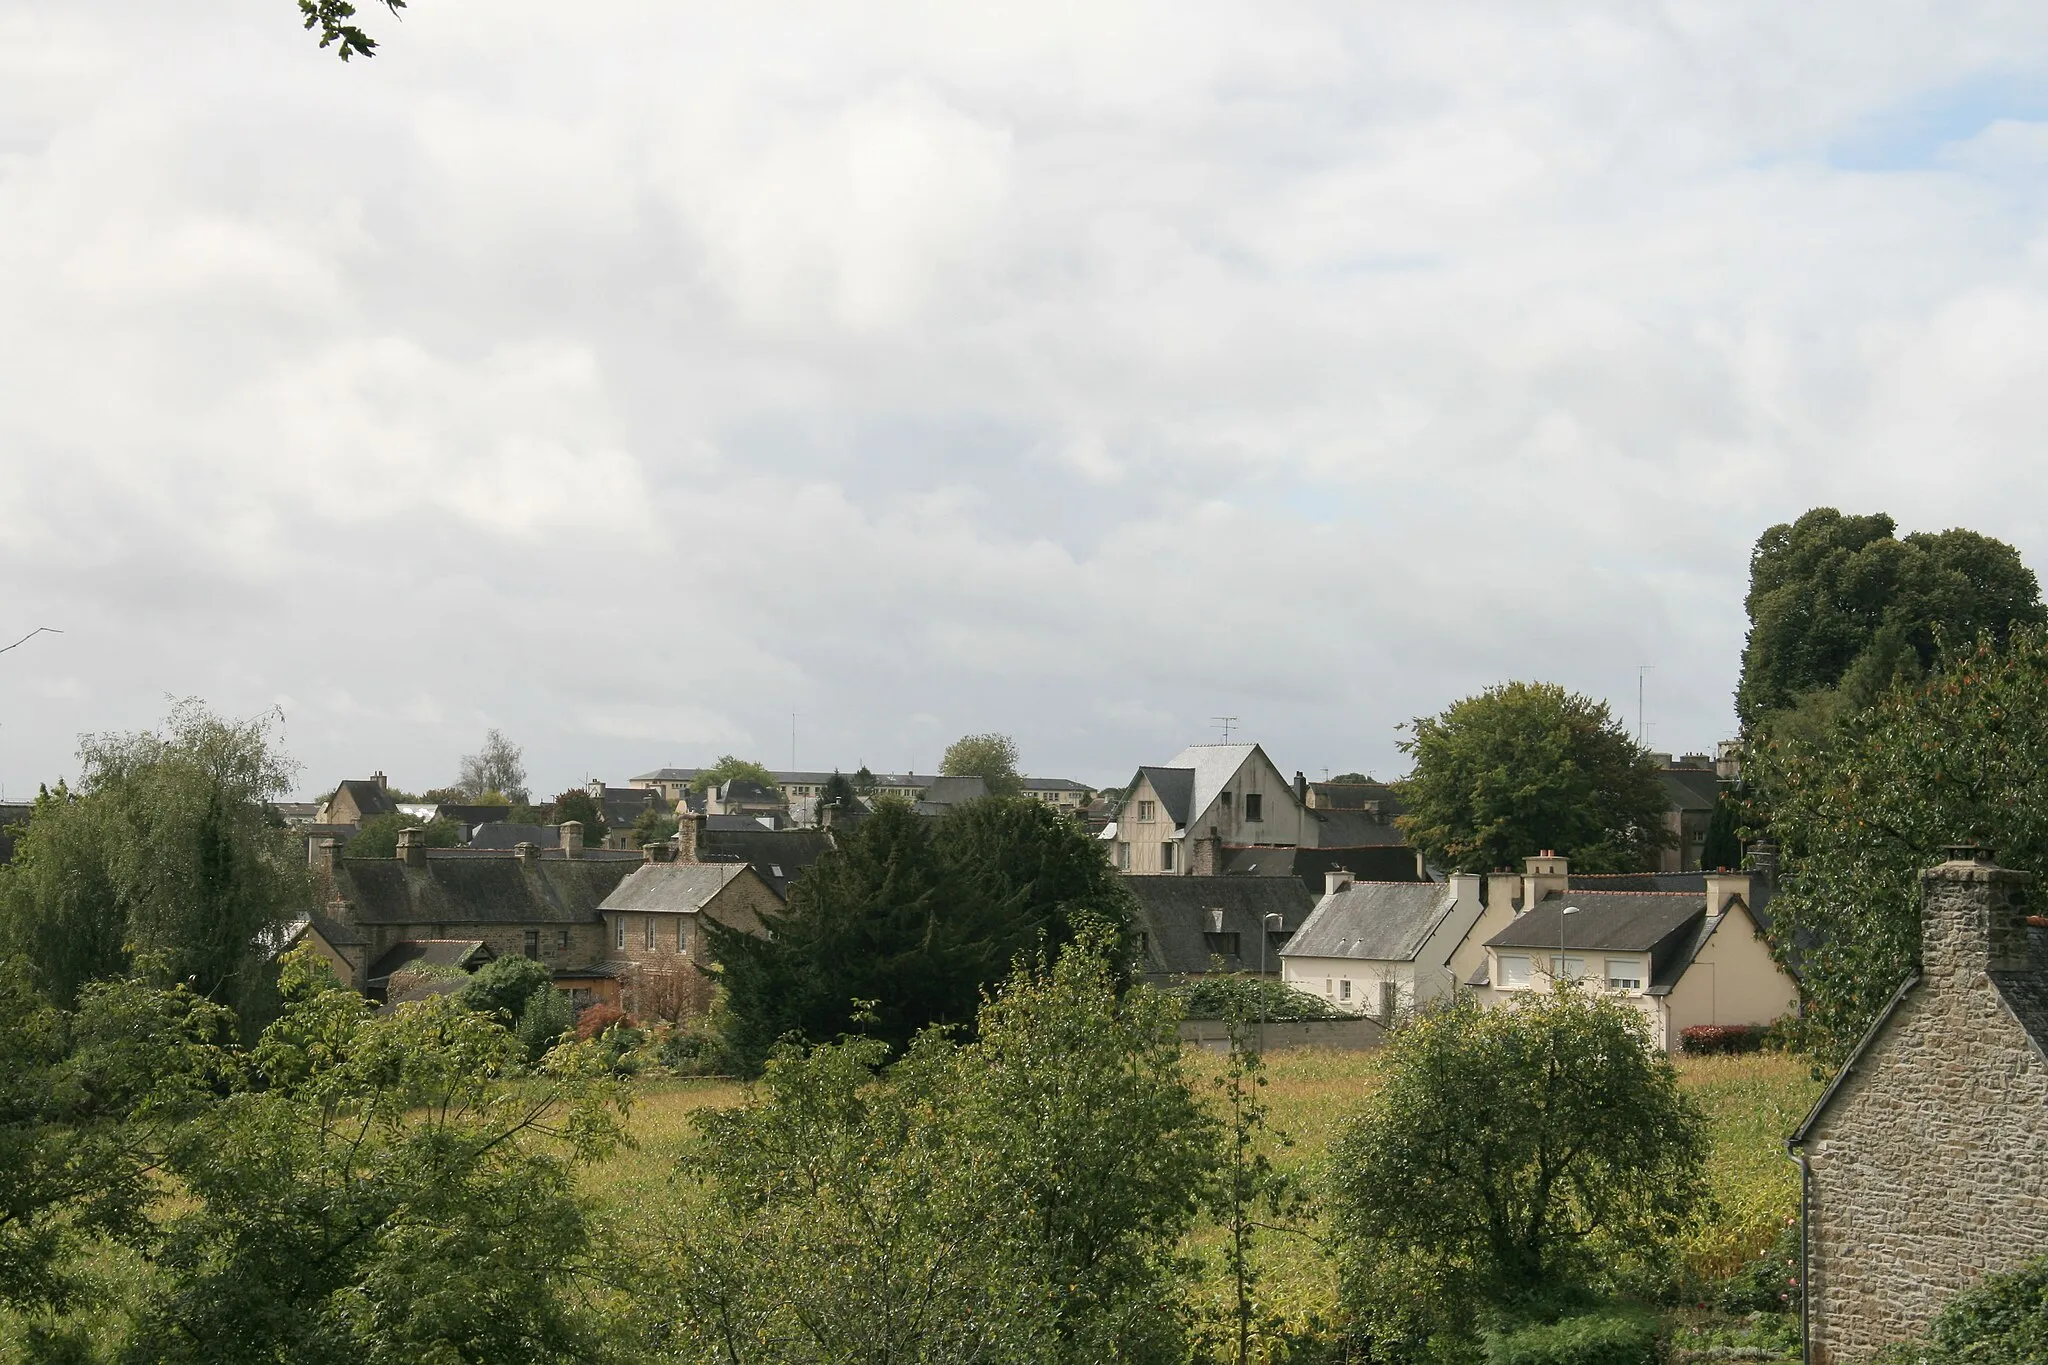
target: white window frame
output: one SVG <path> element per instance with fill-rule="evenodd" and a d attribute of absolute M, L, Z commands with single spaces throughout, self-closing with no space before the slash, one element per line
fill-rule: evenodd
<path fill-rule="evenodd" d="M 1340 1001 L 1351 1002 L 1353 982 L 1347 978 L 1340 981 Z"/>
<path fill-rule="evenodd" d="M 1139 800 L 1137 804 L 1137 819 L 1141 822 L 1151 822 L 1154 818 L 1155 803 L 1150 800 Z"/>
<path fill-rule="evenodd" d="M 1585 958 L 1567 955 L 1560 957 L 1554 954 L 1548 957 L 1548 965 L 1553 980 L 1567 980 L 1582 981 L 1587 978 Z"/>
<path fill-rule="evenodd" d="M 1633 959 L 1608 959 L 1605 963 L 1607 985 L 1610 990 L 1621 991 L 1641 991 L 1643 984 L 1641 963 Z"/>
<path fill-rule="evenodd" d="M 656 947 L 657 925 L 657 917 L 652 915 L 645 916 L 644 937 L 646 950 L 652 951 Z"/>
<path fill-rule="evenodd" d="M 1175 845 L 1172 840 L 1161 842 L 1161 870 L 1167 872 L 1174 872 L 1174 855 Z"/>
<path fill-rule="evenodd" d="M 626 950 L 627 924 L 625 915 L 621 914 L 616 917 L 615 926 L 616 933 L 615 938 L 616 948 L 621 951 Z"/>
<path fill-rule="evenodd" d="M 1496 956 L 1497 968 L 1497 979 L 1495 984 L 1502 990 L 1526 990 L 1531 988 L 1533 983 L 1534 963 L 1531 957 L 1524 955 L 1501 954 Z"/>

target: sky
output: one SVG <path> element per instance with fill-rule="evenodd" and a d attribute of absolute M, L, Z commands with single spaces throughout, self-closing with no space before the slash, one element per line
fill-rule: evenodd
<path fill-rule="evenodd" d="M 1707 750 L 1732 731 L 1749 549 L 1763 530 L 1818 505 L 1892 513 L 1903 531 L 1971 526 L 2048 566 L 2048 195 L 2048 8 L 2036 3 L 1219 3 L 696 3 L 692 0 L 413 0 L 402 21 L 366 4 L 379 55 L 344 65 L 301 30 L 291 0 L 0 0 L 0 640 L 55 627 L 0 657 L 0 792 L 75 775 L 80 734 L 151 727 L 182 697 L 240 718 L 271 712 L 308 797 L 376 769 L 413 790 L 446 783 L 493 726 L 522 744 L 535 791 L 743 755 L 797 767 L 929 771 L 962 732 L 1011 734 L 1029 772 L 1109 784 L 1231 727 L 1289 771 L 1401 773 L 1400 723 L 1506 679 L 1546 679 L 1610 702 L 1653 750 Z"/>

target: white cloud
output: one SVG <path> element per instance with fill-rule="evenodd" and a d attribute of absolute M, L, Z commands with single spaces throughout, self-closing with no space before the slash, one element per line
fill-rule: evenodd
<path fill-rule="evenodd" d="M 807 764 L 931 765 L 950 733 L 997 727 L 1019 737 L 1028 766 L 1116 781 L 1234 713 L 1286 766 L 1395 770 L 1394 724 L 1506 676 L 1546 676 L 1623 702 L 1646 662 L 1653 742 L 1699 748 L 1727 729 L 1748 548 L 1762 527 L 1823 502 L 2002 534 L 2048 565 L 2035 373 L 2048 350 L 2039 114 L 2007 97 L 2048 75 L 2048 22 L 2035 5 L 1612 5 L 1050 4 L 1000 10 L 928 3 L 727 8 L 625 0 L 596 14 L 528 0 L 411 6 L 375 61 L 341 67 L 273 0 L 241 0 L 196 17 L 128 3 L 0 13 L 0 562 L 19 613 L 69 633 L 0 659 L 0 775 L 17 787 L 66 771 L 74 732 L 148 723 L 171 693 L 246 713 L 283 696 L 310 787 L 377 766 L 414 788 L 443 782 L 491 723 L 525 742 L 538 788 L 742 749 L 779 762 L 794 711 Z"/>

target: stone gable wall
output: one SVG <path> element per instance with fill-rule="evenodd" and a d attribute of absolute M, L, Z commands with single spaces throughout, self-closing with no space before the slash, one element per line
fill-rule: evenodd
<path fill-rule="evenodd" d="M 1922 981 L 1900 1005 L 1810 1133 L 1809 1292 L 1814 1365 L 1852 1365 L 1885 1344 L 1917 1334 L 1958 1291 L 2048 1252 L 2048 1063 L 2001 997 L 1987 971 L 2015 967 L 2008 928 L 2020 920 L 2025 877 L 2002 869 L 1952 863 L 1927 874 Z"/>

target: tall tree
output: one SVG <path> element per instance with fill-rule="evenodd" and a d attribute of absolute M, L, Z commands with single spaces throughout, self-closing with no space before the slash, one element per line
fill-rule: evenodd
<path fill-rule="evenodd" d="M 175 707 L 161 730 L 89 738 L 82 744 L 80 788 L 44 794 L 13 864 L 0 872 L 0 950 L 27 958 L 53 1001 L 67 1007 L 86 982 L 143 969 L 166 980 L 191 983 L 202 996 L 260 1016 L 269 990 L 268 964 L 283 928 L 312 901 L 311 877 L 296 838 L 276 822 L 270 804 L 287 792 L 294 765 L 274 746 L 267 717 L 245 722 L 222 719 L 191 700 Z"/>
<path fill-rule="evenodd" d="M 852 781 L 836 769 L 822 786 L 818 804 L 820 811 L 827 809 L 852 810 L 858 807 L 857 795 Z"/>
<path fill-rule="evenodd" d="M 740 1055 L 758 1061 L 785 1034 L 822 1042 L 856 1031 L 902 1049 L 919 1030 L 934 1024 L 971 1025 L 983 990 L 1000 979 L 1016 959 L 1058 950 L 1093 926 L 1122 962 L 1128 953 L 1129 895 L 1110 870 L 1100 844 L 1059 813 L 1025 798 L 990 798 L 961 805 L 937 821 L 919 815 L 905 802 L 884 799 L 877 810 L 793 884 L 786 912 L 768 918 L 766 939 L 713 925 L 710 932 L 727 991 L 733 1043 Z"/>
<path fill-rule="evenodd" d="M 555 798 L 554 811 L 556 823 L 565 823 L 573 820 L 583 824 L 583 842 L 590 847 L 600 845 L 609 832 L 600 803 L 585 790 L 571 789 L 560 794 Z"/>
<path fill-rule="evenodd" d="M 711 766 L 699 770 L 692 782 L 692 791 L 701 793 L 732 780 L 745 780 L 755 782 L 772 792 L 781 790 L 779 784 L 769 770 L 759 763 L 728 754 L 720 756 Z"/>
<path fill-rule="evenodd" d="M 1400 1281 L 1434 1282 L 1444 1291 L 1440 1307 L 1521 1299 L 1587 1282 L 1625 1257 L 1656 1257 L 1708 1195 L 1703 1169 L 1708 1146 L 1703 1115 L 1680 1090 L 1670 1060 L 1651 1050 L 1645 1017 L 1625 1004 L 1569 988 L 1510 1009 L 1484 1009 L 1466 998 L 1389 1036 L 1380 1087 L 1336 1146 L 1332 1162 L 1339 1227 L 1351 1253 L 1345 1292 L 1368 1322 L 1400 1316 Z"/>
<path fill-rule="evenodd" d="M 527 779 L 522 750 L 498 729 L 492 728 L 487 731 L 483 748 L 477 753 L 463 756 L 457 787 L 470 801 L 489 801 L 494 794 L 504 797 L 510 804 L 523 805 L 528 800 Z"/>
<path fill-rule="evenodd" d="M 1023 790 L 1018 771 L 1019 751 L 1013 739 L 1006 735 L 992 732 L 962 736 L 948 747 L 941 761 L 941 774 L 951 776 L 978 776 L 983 778 L 991 795 L 1013 795 Z"/>
<path fill-rule="evenodd" d="M 1872 706 L 1846 713 L 1824 740 L 1773 737 L 1750 747 L 1743 771 L 1781 849 L 1782 888 L 1771 904 L 1773 949 L 1802 973 L 1803 1024 L 1811 1047 L 1826 1061 L 1843 1057 L 1919 956 L 1919 871 L 1941 860 L 1943 847 L 1960 839 L 1986 839 L 2009 867 L 2048 868 L 2048 628 L 2018 627 L 2002 645 L 1991 633 L 1941 659 L 1924 679 L 1896 684 Z"/>
<path fill-rule="evenodd" d="M 454 848 L 462 843 L 463 827 L 451 820 L 435 819 L 422 823 L 401 813 L 387 813 L 364 820 L 345 846 L 345 856 L 352 858 L 390 858 L 396 854 L 399 832 L 414 828 L 420 829 L 426 846 L 433 848 Z"/>
<path fill-rule="evenodd" d="M 1553 684 L 1510 682 L 1457 702 L 1437 716 L 1415 719 L 1400 747 L 1413 758 L 1413 771 L 1400 787 L 1408 810 L 1397 823 L 1431 863 L 1456 871 L 1489 871 L 1548 849 L 1567 855 L 1584 872 L 1638 871 L 1673 838 L 1663 822 L 1668 803 L 1653 759 L 1636 744 L 1603 704 Z"/>
<path fill-rule="evenodd" d="M 1832 508 L 1817 508 L 1763 533 L 1753 550 L 1747 607 L 1749 622 L 1736 708 L 1745 728 L 1753 730 L 1769 716 L 1841 687 L 1849 706 L 1864 705 L 1896 678 L 1910 678 L 1933 664 L 1942 634 L 1952 641 L 1970 640 L 1985 631 L 2000 639 L 2013 625 L 2047 622 L 2036 577 L 2010 545 L 1965 529 L 1895 537 L 1895 522 L 1888 515 L 1846 516 Z"/>

